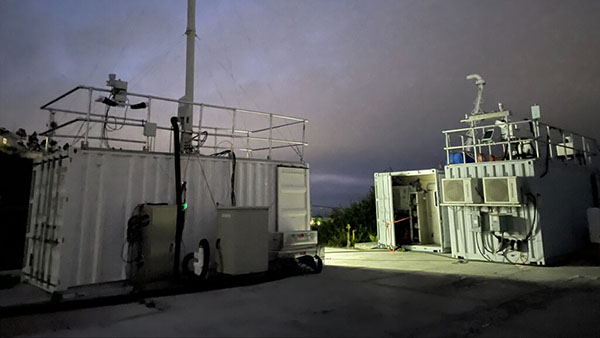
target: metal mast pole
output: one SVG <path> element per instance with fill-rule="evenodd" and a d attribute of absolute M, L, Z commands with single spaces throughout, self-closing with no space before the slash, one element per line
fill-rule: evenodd
<path fill-rule="evenodd" d="M 196 0 L 188 0 L 187 28 L 185 33 L 187 37 L 186 52 L 186 69 L 185 90 L 184 101 L 193 102 L 194 100 L 194 77 L 195 55 L 195 44 L 196 30 L 195 26 L 196 6 Z M 191 144 L 193 127 L 193 105 L 188 104 L 179 107 L 178 113 L 182 129 L 181 143 L 184 152 L 189 152 L 193 149 Z"/>
<path fill-rule="evenodd" d="M 186 73 L 185 92 L 185 96 L 188 101 L 194 101 L 194 83 L 195 49 L 195 42 L 196 30 L 195 26 L 196 6 L 196 0 L 188 0 L 188 6 L 187 29 L 185 34 L 187 35 L 186 58 Z"/>

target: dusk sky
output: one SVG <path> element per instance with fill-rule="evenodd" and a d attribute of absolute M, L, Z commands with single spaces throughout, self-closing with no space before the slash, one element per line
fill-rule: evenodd
<path fill-rule="evenodd" d="M 459 120 L 471 111 L 476 90 L 472 81 L 465 80 L 466 74 L 479 73 L 486 79 L 484 110 L 494 110 L 499 100 L 519 119 L 528 117 L 531 104 L 540 104 L 544 122 L 600 139 L 600 1 L 444 1 L 381 1 L 377 0 L 349 1 L 197 1 L 196 79 L 195 101 L 253 109 L 308 118 L 308 146 L 306 158 L 311 168 L 312 204 L 338 206 L 362 199 L 373 183 L 373 172 L 437 168 L 445 161 L 443 130 L 462 127 Z M 38 107 L 78 84 L 103 87 L 109 72 L 128 82 L 131 91 L 176 98 L 184 93 L 186 1 L 20 1 L 0 0 L 0 126 L 13 130 L 23 126 L 28 132 L 44 130 L 48 115 Z"/>

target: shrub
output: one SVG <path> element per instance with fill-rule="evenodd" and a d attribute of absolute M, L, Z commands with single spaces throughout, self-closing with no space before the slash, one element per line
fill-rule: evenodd
<path fill-rule="evenodd" d="M 347 245 L 347 225 L 351 225 L 350 233 L 355 230 L 355 242 L 369 242 L 376 238 L 376 216 L 374 188 L 372 186 L 367 196 L 359 202 L 353 202 L 346 208 L 334 209 L 329 219 L 323 220 L 319 226 L 313 225 L 313 229 L 319 231 L 319 243 L 324 245 L 341 247 Z"/>

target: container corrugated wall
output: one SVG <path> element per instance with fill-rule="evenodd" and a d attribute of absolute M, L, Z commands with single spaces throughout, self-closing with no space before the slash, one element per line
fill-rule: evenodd
<path fill-rule="evenodd" d="M 473 229 L 480 227 L 482 214 L 480 207 L 458 206 L 447 206 L 449 220 L 452 255 L 456 257 L 479 260 L 488 260 L 500 262 L 529 263 L 544 264 L 544 257 L 542 235 L 539 231 L 533 234 L 529 242 L 527 255 L 510 256 L 506 257 L 500 253 L 493 253 L 499 246 L 489 233 L 473 231 Z M 505 177 L 509 176 L 526 177 L 535 177 L 534 160 L 519 160 L 517 161 L 504 161 L 451 165 L 445 167 L 446 178 L 462 178 Z M 527 228 L 531 227 L 534 215 L 538 212 L 532 205 L 525 205 L 521 207 L 502 207 L 503 211 L 513 213 L 514 217 L 524 220 Z M 539 214 L 537 218 L 539 224 Z M 489 248 L 491 252 L 485 250 Z"/>
<path fill-rule="evenodd" d="M 507 161 L 485 162 L 468 164 L 450 165 L 446 166 L 445 173 L 447 178 L 466 178 L 471 177 L 475 178 L 490 177 L 504 177 L 508 176 L 531 177 L 535 177 L 534 168 L 534 160 L 520 160 L 518 161 Z"/>
<path fill-rule="evenodd" d="M 448 206 L 452 253 L 454 257 L 501 262 L 537 264 L 544 265 L 561 256 L 579 249 L 585 244 L 586 224 L 586 209 L 594 205 L 594 190 L 590 180 L 598 180 L 597 169 L 579 164 L 575 162 L 528 160 L 516 160 L 452 165 L 445 166 L 447 178 L 488 177 L 499 177 L 514 176 L 522 178 L 521 184 L 522 192 L 536 196 L 536 202 L 521 201 L 521 207 L 499 207 L 502 213 L 509 214 L 518 222 L 515 226 L 516 232 L 531 231 L 531 236 L 528 241 L 527 252 L 519 253 L 515 251 L 511 256 L 493 252 L 499 246 L 494 236 L 473 230 L 481 225 L 481 217 L 485 214 L 482 207 L 470 206 Z M 486 252 L 486 248 L 492 248 L 491 252 Z"/>
<path fill-rule="evenodd" d="M 34 167 L 34 183 L 32 194 L 24 276 L 31 283 L 49 291 L 62 290 L 75 286 L 122 280 L 126 278 L 126 264 L 122 258 L 127 222 L 137 205 L 143 203 L 175 203 L 174 160 L 170 154 L 143 153 L 97 150 L 71 150 L 68 157 L 50 156 Z M 197 249 L 199 240 L 206 237 L 213 246 L 217 236 L 216 221 L 216 205 L 230 206 L 231 178 L 232 161 L 226 158 L 189 156 L 181 159 L 182 179 L 187 182 L 186 201 L 188 206 L 183 237 L 182 256 Z M 238 159 L 236 168 L 235 191 L 238 206 L 269 206 L 269 231 L 276 231 L 277 167 L 288 163 L 281 162 Z M 292 163 L 296 166 L 307 166 L 302 163 Z"/>

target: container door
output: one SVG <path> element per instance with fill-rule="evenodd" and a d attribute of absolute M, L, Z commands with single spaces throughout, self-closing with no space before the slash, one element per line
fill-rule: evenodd
<path fill-rule="evenodd" d="M 450 234 L 448 214 L 448 207 L 443 207 L 440 205 L 441 201 L 441 194 L 442 180 L 445 176 L 445 173 L 443 172 L 436 171 L 436 187 L 434 207 L 436 208 L 437 212 L 437 219 L 439 222 L 440 233 L 441 237 L 439 241 L 441 245 L 443 252 L 449 252 L 451 248 Z"/>
<path fill-rule="evenodd" d="M 26 250 L 26 255 L 23 270 L 23 275 L 30 283 L 48 291 L 54 291 L 59 282 L 59 265 L 60 257 L 58 249 L 59 239 L 58 235 L 63 223 L 63 206 L 65 201 L 64 180 L 67 169 L 62 157 L 58 157 L 37 164 L 33 171 L 32 186 L 30 197 L 30 217 L 28 223 Z"/>
<path fill-rule="evenodd" d="M 310 192 L 309 169 L 305 168 L 277 167 L 277 232 L 294 231 L 301 231 L 310 230 Z"/>
<path fill-rule="evenodd" d="M 395 239 L 394 218 L 391 175 L 388 173 L 376 173 L 374 177 L 376 206 L 377 228 L 377 234 L 379 239 L 379 243 L 389 247 L 395 248 L 396 244 Z"/>

